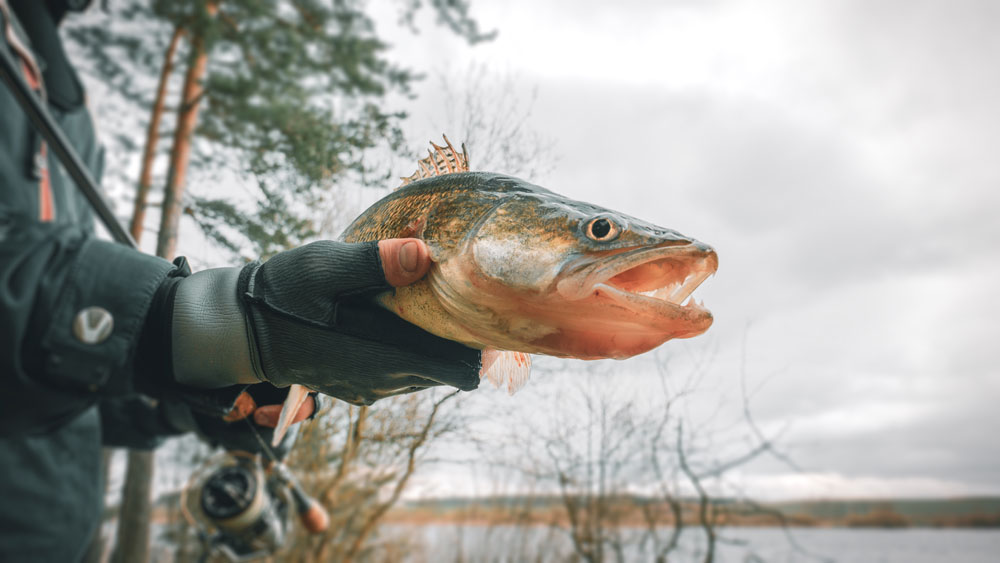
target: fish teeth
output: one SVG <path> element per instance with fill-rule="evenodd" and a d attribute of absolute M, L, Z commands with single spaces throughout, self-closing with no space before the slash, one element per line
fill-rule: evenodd
<path fill-rule="evenodd" d="M 691 275 L 687 275 L 681 283 L 677 284 L 675 288 L 667 299 L 674 304 L 679 304 L 687 295 L 683 293 L 690 279 L 691 279 Z"/>
<path fill-rule="evenodd" d="M 701 306 L 691 295 L 701 280 L 697 274 L 690 274 L 684 278 L 683 282 L 671 282 L 664 286 L 656 289 L 634 292 L 641 295 L 669 302 L 675 305 L 686 307 Z"/>
<path fill-rule="evenodd" d="M 676 291 L 676 283 L 672 283 L 662 287 L 643 291 L 635 292 L 641 295 L 662 300 L 668 300 L 671 294 Z"/>
<path fill-rule="evenodd" d="M 654 291 L 653 296 L 661 300 L 668 300 L 671 293 L 672 295 L 673 289 L 672 284 L 660 288 Z"/>

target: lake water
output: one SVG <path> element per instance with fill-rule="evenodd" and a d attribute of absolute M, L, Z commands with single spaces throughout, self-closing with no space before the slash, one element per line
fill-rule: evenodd
<path fill-rule="evenodd" d="M 1000 563 L 1000 530 L 910 528 L 893 530 L 869 529 L 793 528 L 787 531 L 777 528 L 740 528 L 722 528 L 715 561 L 720 563 L 795 562 L 817 561 L 851 563 Z M 443 562 L 565 561 L 572 552 L 572 545 L 565 533 L 541 527 L 446 525 L 410 526 L 383 526 L 383 534 L 405 536 L 415 543 L 411 563 Z M 704 535 L 697 529 L 686 529 L 678 548 L 669 554 L 670 563 L 699 562 L 704 558 Z M 633 529 L 623 531 L 626 546 L 622 552 L 626 561 L 653 561 L 654 546 L 651 540 L 641 545 L 642 530 Z M 661 530 L 661 542 L 666 540 L 670 530 Z M 608 553 L 607 561 L 615 561 L 614 554 Z"/>

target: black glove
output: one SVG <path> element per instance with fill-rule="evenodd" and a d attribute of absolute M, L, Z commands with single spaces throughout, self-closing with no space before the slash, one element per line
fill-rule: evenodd
<path fill-rule="evenodd" d="M 278 254 L 265 263 L 253 262 L 236 274 L 232 269 L 209 270 L 187 277 L 178 287 L 173 309 L 173 361 L 175 375 L 180 382 L 207 387 L 254 381 L 253 376 L 278 386 L 298 384 L 355 404 L 370 404 L 379 398 L 444 384 L 468 391 L 478 387 L 481 351 L 432 335 L 379 306 L 373 299 L 378 293 L 394 290 L 385 280 L 377 243 L 349 243 L 321 241 Z"/>

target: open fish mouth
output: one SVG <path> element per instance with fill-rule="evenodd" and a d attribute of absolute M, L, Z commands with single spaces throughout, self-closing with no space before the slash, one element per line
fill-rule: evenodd
<path fill-rule="evenodd" d="M 613 253 L 589 257 L 572 268 L 573 272 L 558 282 L 556 289 L 567 300 L 580 300 L 594 296 L 607 298 L 634 312 L 652 314 L 675 323 L 685 320 L 697 326 L 690 326 L 691 336 L 702 333 L 711 323 L 711 313 L 691 296 L 695 289 L 716 272 L 719 258 L 711 247 L 696 241 L 676 241 L 670 240 L 655 246 L 618 250 Z"/>

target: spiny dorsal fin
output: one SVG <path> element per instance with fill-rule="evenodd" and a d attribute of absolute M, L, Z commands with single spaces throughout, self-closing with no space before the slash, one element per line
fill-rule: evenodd
<path fill-rule="evenodd" d="M 401 177 L 402 182 L 401 187 L 418 180 L 435 176 L 469 171 L 469 157 L 464 142 L 461 146 L 461 152 L 457 151 L 445 135 L 442 135 L 446 146 L 440 146 L 433 142 L 430 143 L 434 150 L 428 150 L 428 157 L 418 161 L 419 169 L 408 177 Z"/>
<path fill-rule="evenodd" d="M 495 387 L 499 388 L 506 384 L 508 392 L 511 396 L 527 383 L 530 374 L 531 362 L 530 355 L 522 352 L 504 351 L 492 349 L 487 349 L 482 351 L 482 365 L 480 376 L 490 381 Z"/>

